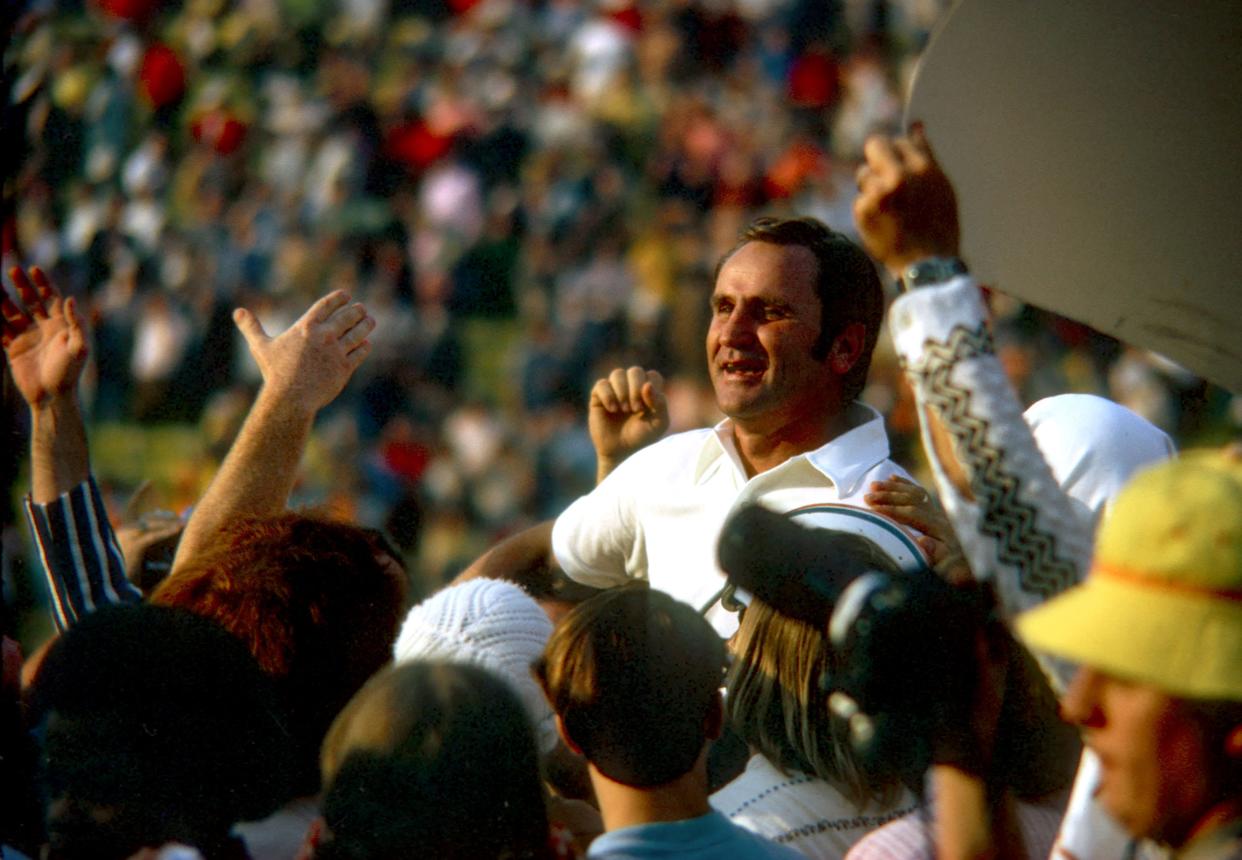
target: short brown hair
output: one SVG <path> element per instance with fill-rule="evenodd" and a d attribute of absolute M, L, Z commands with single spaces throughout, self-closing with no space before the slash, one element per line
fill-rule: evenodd
<path fill-rule="evenodd" d="M 820 360 L 827 355 L 834 339 L 851 323 L 861 323 L 865 330 L 864 347 L 858 360 L 845 377 L 844 394 L 847 400 L 855 400 L 863 390 L 882 321 L 884 308 L 884 292 L 874 264 L 864 251 L 846 236 L 833 230 L 817 219 L 810 217 L 781 218 L 766 216 L 755 219 L 742 232 L 737 243 L 718 261 L 713 280 L 717 280 L 724 265 L 741 247 L 750 242 L 762 242 L 775 245 L 804 247 L 814 255 L 817 264 L 815 288 L 821 303 L 820 334 L 814 348 L 814 356 Z"/>
<path fill-rule="evenodd" d="M 339 714 L 323 741 L 322 768 L 325 797 L 321 808 L 331 836 L 315 853 L 318 858 L 431 856 L 443 860 L 486 858 L 550 858 L 548 819 L 534 732 L 522 704 L 505 680 L 477 666 L 416 660 L 386 668 L 373 677 Z"/>
<path fill-rule="evenodd" d="M 551 636 L 534 671 L 571 741 L 602 774 L 615 781 L 638 788 L 664 785 L 690 772 L 707 742 L 706 725 L 719 694 L 725 660 L 725 647 L 711 626 L 692 608 L 640 582 L 607 591 L 580 604 L 564 617 Z"/>
<path fill-rule="evenodd" d="M 298 747 L 299 783 L 312 789 L 318 784 L 318 747 L 332 719 L 369 677 L 391 660 L 392 645 L 404 607 L 406 582 L 378 561 L 375 542 L 363 529 L 315 514 L 285 512 L 274 516 L 240 518 L 224 526 L 216 542 L 156 588 L 151 602 L 180 607 L 212 619 L 243 641 L 265 672 L 276 679 Z"/>

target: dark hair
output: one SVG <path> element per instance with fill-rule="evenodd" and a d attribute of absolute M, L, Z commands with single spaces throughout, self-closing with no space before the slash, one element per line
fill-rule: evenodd
<path fill-rule="evenodd" d="M 392 857 L 423 856 L 444 860 L 498 858 L 541 858 L 550 857 L 548 821 L 534 735 L 523 707 L 505 682 L 479 667 L 415 660 L 385 669 L 364 686 L 335 720 L 323 743 L 322 765 L 326 791 L 323 813 L 330 834 L 315 854 L 321 860 L 385 860 Z"/>
<path fill-rule="evenodd" d="M 105 856 L 99 848 L 106 840 L 121 848 L 124 834 L 146 840 L 129 847 L 181 840 L 207 850 L 196 837 L 212 831 L 223 840 L 234 822 L 264 817 L 289 796 L 287 732 L 281 724 L 272 683 L 240 642 L 212 622 L 180 609 L 139 604 L 102 609 L 81 619 L 51 647 L 35 678 L 31 702 L 33 720 L 44 724 L 44 776 L 48 798 L 69 797 L 86 804 L 119 808 L 120 813 L 106 825 L 73 835 L 101 852 L 86 851 L 87 856 Z"/>
<path fill-rule="evenodd" d="M 404 606 L 406 581 L 378 560 L 375 542 L 365 530 L 318 515 L 284 513 L 273 516 L 242 518 L 225 525 L 215 543 L 162 583 L 152 596 L 152 602 L 184 608 L 214 620 L 243 641 L 265 671 L 275 679 L 299 749 L 299 792 L 314 793 L 318 787 L 318 754 L 323 735 L 337 713 L 369 677 L 388 662 Z"/>
<path fill-rule="evenodd" d="M 606 591 L 573 608 L 554 630 L 541 659 L 535 664 L 535 673 L 571 740 L 597 769 L 612 780 L 637 788 L 663 785 L 690 772 L 706 742 L 705 724 L 716 702 L 725 664 L 725 647 L 711 626 L 692 608 L 640 582 Z"/>
<path fill-rule="evenodd" d="M 737 243 L 718 262 L 713 279 L 717 280 L 724 265 L 741 247 L 750 242 L 762 242 L 782 246 L 804 247 L 814 255 L 817 264 L 815 288 L 821 303 L 820 333 L 812 354 L 818 359 L 826 357 L 835 338 L 850 324 L 861 323 L 865 330 L 864 347 L 858 360 L 844 378 L 844 395 L 847 401 L 856 399 L 864 388 L 872 355 L 883 318 L 884 293 L 875 265 L 862 249 L 844 235 L 832 230 L 819 220 L 811 217 L 782 218 L 760 217 L 751 222 L 742 232 Z"/>

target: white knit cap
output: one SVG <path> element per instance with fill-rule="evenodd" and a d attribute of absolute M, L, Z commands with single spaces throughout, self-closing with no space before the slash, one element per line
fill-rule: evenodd
<path fill-rule="evenodd" d="M 394 657 L 397 663 L 419 659 L 436 659 L 477 665 L 493 672 L 506 681 L 520 698 L 534 726 L 541 751 L 549 752 L 558 741 L 554 717 L 541 689 L 531 673 L 531 665 L 541 655 L 553 628 L 551 621 L 536 601 L 515 584 L 491 579 L 476 579 L 441 590 L 412 608 L 406 618 L 394 647 Z"/>

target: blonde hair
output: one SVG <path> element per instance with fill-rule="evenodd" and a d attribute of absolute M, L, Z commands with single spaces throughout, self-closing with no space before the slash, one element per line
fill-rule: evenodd
<path fill-rule="evenodd" d="M 821 679 L 833 669 L 833 652 L 824 632 L 819 628 L 781 614 L 756 598 L 748 605 L 732 643 L 734 660 L 727 676 L 727 716 L 734 730 L 752 747 L 783 772 L 800 771 L 828 781 L 861 811 L 873 800 L 886 805 L 894 800 L 900 787 L 895 779 L 878 780 L 868 775 L 850 745 L 845 726 L 828 713 L 828 691 L 822 689 Z"/>

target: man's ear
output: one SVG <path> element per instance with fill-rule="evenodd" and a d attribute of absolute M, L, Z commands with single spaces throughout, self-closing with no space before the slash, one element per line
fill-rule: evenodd
<path fill-rule="evenodd" d="M 575 742 L 569 733 L 560 715 L 558 713 L 555 717 L 557 732 L 567 748 L 575 754 L 579 756 L 584 756 L 581 749 Z"/>
<path fill-rule="evenodd" d="M 708 712 L 705 718 L 704 731 L 707 740 L 714 741 L 722 737 L 724 724 L 724 710 L 722 694 L 717 689 L 712 698 Z"/>
<path fill-rule="evenodd" d="M 866 334 L 866 326 L 862 323 L 856 322 L 848 325 L 834 338 L 830 347 L 827 358 L 831 369 L 836 375 L 844 375 L 849 372 L 860 359 L 865 348 Z"/>

